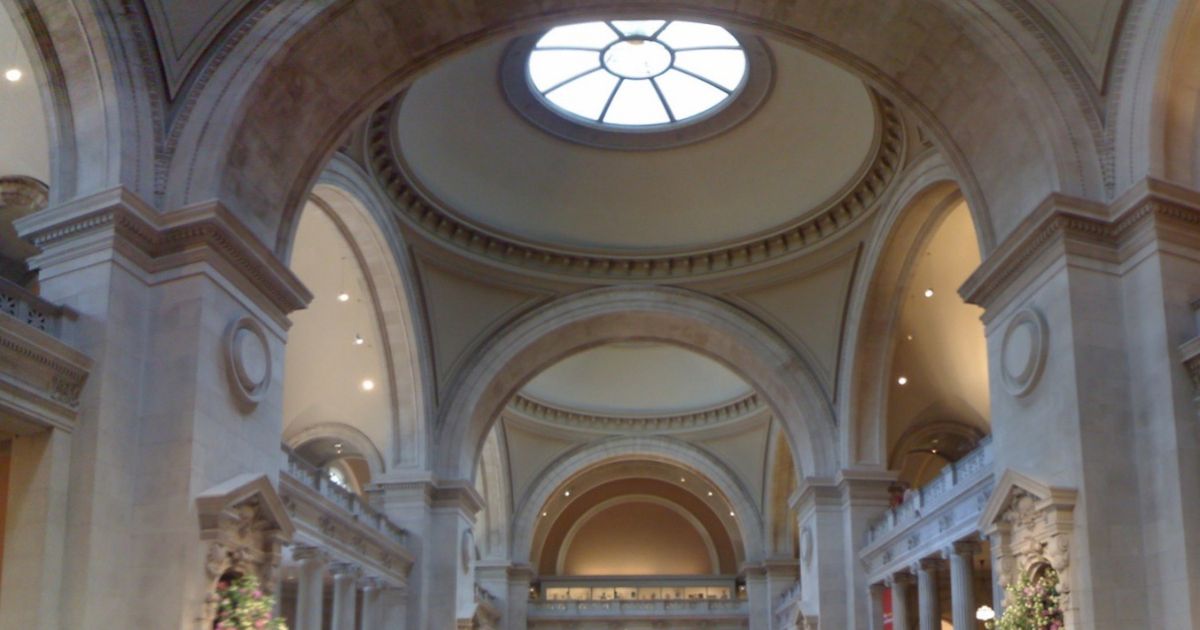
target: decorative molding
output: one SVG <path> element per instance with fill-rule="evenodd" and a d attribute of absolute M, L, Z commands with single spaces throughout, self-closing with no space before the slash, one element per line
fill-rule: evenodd
<path fill-rule="evenodd" d="M 226 370 L 231 390 L 237 400 L 245 411 L 253 410 L 264 397 L 270 385 L 272 376 L 272 360 L 270 346 L 261 325 L 252 317 L 241 317 L 230 323 L 224 336 L 223 341 Z"/>
<path fill-rule="evenodd" d="M 0 180 L 0 207 L 16 207 L 27 208 L 31 211 L 37 211 L 45 208 L 48 202 L 49 189 L 47 185 L 34 178 L 25 176 L 2 176 Z"/>
<path fill-rule="evenodd" d="M 1000 363 L 1002 381 L 1006 390 L 1015 397 L 1023 397 L 1029 394 L 1038 384 L 1048 356 L 1048 327 L 1044 317 L 1035 309 L 1027 307 L 1017 312 L 1009 321 L 1004 332 L 1001 350 Z M 1018 344 L 1021 336 L 1025 338 L 1025 348 Z"/>
<path fill-rule="evenodd" d="M 95 250 L 81 244 L 113 247 L 149 273 L 158 273 L 196 262 L 208 262 L 241 288 L 264 298 L 265 306 L 271 306 L 281 321 L 286 314 L 305 307 L 313 297 L 297 277 L 236 218 L 217 202 L 207 203 L 161 215 L 125 188 L 114 188 L 27 216 L 15 222 L 19 233 L 44 252 L 30 261 L 35 266 L 42 268 Z"/>
<path fill-rule="evenodd" d="M 291 539 L 295 531 L 291 520 L 268 478 L 264 475 L 242 474 L 198 495 L 195 500 L 200 527 L 200 540 L 206 544 L 204 562 L 206 594 L 200 627 L 211 627 L 218 605 L 215 589 L 218 580 L 229 571 L 259 577 L 263 591 L 272 592 L 275 588 L 278 567 L 282 556 L 282 545 Z"/>
<path fill-rule="evenodd" d="M 517 394 L 508 405 L 508 411 L 535 421 L 591 432 L 639 432 L 662 433 L 695 430 L 738 421 L 767 409 L 756 393 L 752 392 L 720 405 L 687 413 L 660 416 L 648 415 L 603 415 L 574 410 L 550 404 L 524 394 Z"/>
<path fill-rule="evenodd" d="M 1200 226 L 1200 200 L 1193 199 L 1176 186 L 1155 180 L 1145 180 L 1122 199 L 1108 207 L 1089 201 L 1057 194 L 1049 195 L 987 258 L 958 291 L 965 301 L 988 309 L 983 318 L 989 322 L 1002 303 L 1008 299 L 1019 277 L 1032 268 L 1042 255 L 1056 247 L 1067 253 L 1095 258 L 1112 263 L 1122 263 L 1143 241 L 1140 237 L 1152 232 L 1152 238 L 1171 239 L 1178 235 L 1193 234 Z"/>
<path fill-rule="evenodd" d="M 1072 582 L 1070 570 L 1070 550 L 1074 527 L 1073 514 L 1077 493 L 1074 489 L 1051 486 L 1009 469 L 1003 474 L 978 521 L 978 526 L 990 540 L 994 571 L 1002 587 L 1012 583 L 1021 575 L 1034 570 L 1041 565 L 1049 565 L 1059 574 L 1060 605 L 1064 611 L 1066 627 L 1073 627 L 1077 604 L 1071 601 Z"/>
<path fill-rule="evenodd" d="M 74 428 L 83 387 L 89 375 L 92 363 L 89 358 L 46 333 L 15 318 L 0 314 L 0 408 L 4 411 L 0 427 L 9 432 L 24 433 L 52 428 L 69 431 Z"/>
<path fill-rule="evenodd" d="M 902 117 L 894 104 L 873 91 L 879 128 L 874 153 L 857 180 L 832 201 L 813 212 L 804 212 L 804 218 L 766 234 L 708 249 L 669 254 L 611 255 L 550 247 L 508 237 L 460 219 L 423 194 L 406 175 L 394 143 L 394 123 L 403 94 L 389 101 L 370 116 L 366 130 L 368 161 L 379 186 L 394 203 L 396 213 L 406 224 L 433 240 L 470 255 L 527 269 L 582 278 L 629 281 L 700 277 L 759 265 L 812 248 L 844 231 L 874 209 L 877 202 L 900 171 L 907 145 Z"/>

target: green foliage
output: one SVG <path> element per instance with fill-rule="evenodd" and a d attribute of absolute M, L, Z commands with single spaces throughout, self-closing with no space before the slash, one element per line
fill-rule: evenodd
<path fill-rule="evenodd" d="M 1036 578 L 1024 574 L 1016 583 L 1008 585 L 1006 602 L 1001 618 L 993 622 L 987 622 L 986 627 L 991 630 L 1060 630 L 1064 625 L 1061 596 L 1058 590 L 1058 576 L 1054 569 L 1048 569 Z"/>
<path fill-rule="evenodd" d="M 218 585 L 217 594 L 220 598 L 215 626 L 215 630 L 288 630 L 282 619 L 273 616 L 274 598 L 267 595 L 261 590 L 257 577 L 246 576 L 236 579 L 231 583 L 222 580 Z"/>

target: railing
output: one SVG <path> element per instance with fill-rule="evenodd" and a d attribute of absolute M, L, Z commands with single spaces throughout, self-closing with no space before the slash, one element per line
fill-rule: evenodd
<path fill-rule="evenodd" d="M 597 601 L 531 601 L 528 605 L 528 613 L 530 617 L 567 617 L 584 618 L 607 617 L 682 617 L 705 618 L 740 617 L 748 615 L 748 603 L 744 600 L 691 599 L 693 600 L 619 600 Z"/>
<path fill-rule="evenodd" d="M 12 317 L 31 327 L 55 337 L 59 336 L 63 319 L 71 314 L 69 310 L 46 301 L 24 288 L 8 280 L 0 278 L 0 312 Z"/>
<path fill-rule="evenodd" d="M 387 517 L 370 506 L 352 492 L 333 482 L 319 469 L 302 460 L 295 452 L 285 446 L 281 447 L 287 458 L 286 473 L 299 480 L 351 514 L 356 521 L 363 523 L 391 538 L 403 546 L 407 543 L 407 532 L 393 523 Z"/>
<path fill-rule="evenodd" d="M 890 509 L 869 525 L 866 534 L 866 545 L 869 546 L 886 537 L 890 532 L 913 522 L 960 494 L 959 490 L 992 473 L 993 451 L 991 447 L 991 436 L 986 436 L 976 448 L 961 459 L 946 466 L 934 480 L 924 486 L 910 493 L 903 503 Z"/>

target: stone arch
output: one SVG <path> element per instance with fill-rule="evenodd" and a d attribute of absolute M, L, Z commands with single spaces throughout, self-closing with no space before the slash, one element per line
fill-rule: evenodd
<path fill-rule="evenodd" d="M 733 506 L 737 531 L 729 533 L 736 543 L 740 538 L 743 562 L 757 562 L 763 558 L 765 547 L 762 518 L 750 492 L 724 464 L 700 448 L 673 438 L 649 436 L 626 436 L 610 438 L 579 447 L 561 456 L 543 471 L 536 484 L 529 488 L 516 506 L 513 516 L 511 556 L 515 562 L 530 562 L 535 544 L 536 525 L 542 507 L 562 484 L 586 471 L 608 464 L 635 459 L 657 461 L 682 466 L 695 472 L 718 488 Z"/>
<path fill-rule="evenodd" d="M 372 479 L 385 473 L 387 469 L 384 459 L 380 450 L 366 434 L 348 423 L 335 421 L 312 425 L 296 431 L 287 433 L 283 436 L 285 445 L 293 450 L 314 439 L 323 438 L 334 438 L 342 441 L 352 446 L 354 450 L 361 454 L 366 461 L 371 472 Z"/>
<path fill-rule="evenodd" d="M 483 498 L 485 504 L 478 521 L 482 530 L 480 537 L 486 559 L 502 559 L 507 555 L 512 509 L 511 493 L 508 489 L 510 484 L 507 474 L 509 470 L 507 452 L 499 431 L 493 430 L 489 434 L 480 455 L 480 462 L 477 472 L 477 489 Z"/>
<path fill-rule="evenodd" d="M 424 336 L 419 334 L 420 310 L 412 307 L 416 302 L 409 259 L 403 242 L 394 224 L 387 217 L 387 210 L 359 168 L 350 159 L 340 156 L 331 161 L 312 191 L 311 200 L 336 223 L 354 252 L 368 282 L 376 317 L 382 329 L 393 413 L 392 442 L 388 468 L 424 468 L 427 464 L 432 379 L 423 348 Z M 289 251 L 295 236 L 293 231 L 289 236 Z"/>
<path fill-rule="evenodd" d="M 838 467 L 834 450 L 836 429 L 828 398 L 810 366 L 771 329 L 736 308 L 700 294 L 674 288 L 609 287 L 580 292 L 545 305 L 508 326 L 478 352 L 474 362 L 451 383 L 439 421 L 434 470 L 441 479 L 471 480 L 485 435 L 506 404 L 524 383 L 560 359 L 590 347 L 617 341 L 652 340 L 675 344 L 722 363 L 754 386 L 784 425 L 800 476 L 817 475 L 832 476 Z"/>
<path fill-rule="evenodd" d="M 849 334 L 841 363 L 839 381 L 848 385 L 845 395 L 839 395 L 838 417 L 848 419 L 840 425 L 841 454 L 847 464 L 885 467 L 887 462 L 885 426 L 888 374 L 891 363 L 892 333 L 918 246 L 929 238 L 938 224 L 962 197 L 950 170 L 941 159 L 931 155 L 911 171 L 897 187 L 895 194 L 881 210 L 850 298 L 846 328 Z"/>
<path fill-rule="evenodd" d="M 772 426 L 768 446 L 766 472 L 766 486 L 764 494 L 764 516 L 765 538 L 768 542 L 767 552 L 769 556 L 790 558 L 795 556 L 798 551 L 796 543 L 797 527 L 796 511 L 789 505 L 790 499 L 797 486 L 794 465 L 786 440 L 778 428 Z"/>
<path fill-rule="evenodd" d="M 849 0 L 832 4 L 811 0 L 775 7 L 725 0 L 706 2 L 675 0 L 655 8 L 695 19 L 714 21 L 802 44 L 853 71 L 917 116 L 953 164 L 960 186 L 982 217 L 980 230 L 989 245 L 1006 234 L 1051 191 L 1098 197 L 1104 188 L 1097 148 L 1098 116 L 1078 89 L 1062 89 L 1058 83 L 1077 84 L 1066 63 L 1055 63 L 1053 48 L 1042 45 L 1038 24 L 1025 19 L 1010 3 L 985 0 L 967 6 L 951 0 L 893 4 L 883 11 L 873 0 Z M 349 4 L 295 6 L 287 2 L 253 27 L 195 101 L 170 169 L 166 197 L 170 207 L 218 197 L 265 241 L 280 246 L 309 185 L 350 126 L 438 60 L 489 38 L 511 35 L 563 20 L 644 11 L 646 5 L 628 0 L 592 0 L 588 2 L 515 0 L 499 5 L 428 4 L 359 0 Z M 354 72 L 338 72 L 337 63 L 349 56 L 363 60 Z"/>
<path fill-rule="evenodd" d="M 125 40 L 132 47 L 149 48 L 148 34 L 140 30 L 138 19 L 122 18 L 116 11 L 100 10 L 93 3 L 32 0 L 4 0 L 0 2 L 13 18 L 22 44 L 29 53 L 34 77 L 42 88 L 50 151 L 51 205 L 122 184 L 147 200 L 155 197 L 156 148 L 164 123 L 161 104 L 155 103 L 159 91 L 150 70 L 144 67 L 136 54 L 111 46 L 113 41 Z"/>

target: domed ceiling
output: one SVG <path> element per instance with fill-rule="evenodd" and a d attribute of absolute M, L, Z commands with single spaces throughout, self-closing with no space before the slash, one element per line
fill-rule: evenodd
<path fill-rule="evenodd" d="M 756 112 L 724 134 L 668 150 L 630 151 L 597 148 L 557 138 L 529 123 L 507 100 L 497 75 L 508 41 L 477 47 L 443 64 L 416 81 L 404 97 L 393 128 L 400 157 L 411 180 L 443 210 L 472 225 L 519 241 L 568 250 L 635 254 L 683 252 L 730 243 L 782 229 L 833 203 L 862 177 L 878 147 L 876 104 L 865 86 L 855 76 L 803 50 L 775 43 L 769 45 L 773 58 L 773 87 Z"/>
<path fill-rule="evenodd" d="M 632 342 L 600 346 L 571 356 L 553 365 L 526 384 L 521 395 L 564 409 L 593 414 L 659 416 L 696 411 L 721 405 L 752 393 L 750 386 L 737 375 L 711 359 L 672 345 L 649 342 Z"/>

